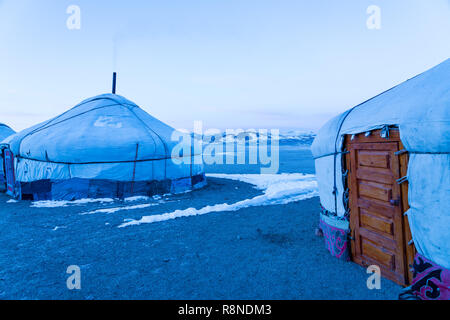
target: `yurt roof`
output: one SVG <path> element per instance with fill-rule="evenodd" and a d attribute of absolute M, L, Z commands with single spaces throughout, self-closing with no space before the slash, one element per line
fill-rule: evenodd
<path fill-rule="evenodd" d="M 129 100 L 121 96 L 113 94 L 103 94 L 83 101 L 63 114 L 18 133 L 6 141 L 15 155 L 32 160 L 69 164 L 73 163 L 80 164 L 139 161 L 163 159 L 170 157 L 170 150 L 177 141 L 172 141 L 171 137 L 175 130 L 164 123 L 153 117 Z"/>
<path fill-rule="evenodd" d="M 437 66 L 385 92 L 343 113 L 327 122 L 319 131 L 317 137 L 312 146 L 312 150 L 315 157 L 319 157 L 335 152 L 336 148 L 340 148 L 341 140 L 337 139 L 338 135 L 359 133 L 380 128 L 386 125 L 399 125 L 401 138 L 407 150 L 411 152 L 425 153 L 429 152 L 436 153 L 450 151 L 450 58 Z"/>

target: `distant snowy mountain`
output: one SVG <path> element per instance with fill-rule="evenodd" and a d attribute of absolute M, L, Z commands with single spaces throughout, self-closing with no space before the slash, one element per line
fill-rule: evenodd
<path fill-rule="evenodd" d="M 280 132 L 280 143 L 294 143 L 307 145 L 311 145 L 316 137 L 316 133 L 312 131 L 290 130 L 291 131 Z"/>
<path fill-rule="evenodd" d="M 197 134 L 191 133 L 192 136 L 198 139 L 202 139 L 204 143 L 253 143 L 258 143 L 264 141 L 277 139 L 280 145 L 311 145 L 316 135 L 313 131 L 297 130 L 286 130 L 280 131 L 279 135 L 273 137 L 270 130 L 260 132 L 249 130 L 247 131 L 229 133 L 231 132 L 225 132 L 215 135 L 203 135 L 201 136 Z"/>

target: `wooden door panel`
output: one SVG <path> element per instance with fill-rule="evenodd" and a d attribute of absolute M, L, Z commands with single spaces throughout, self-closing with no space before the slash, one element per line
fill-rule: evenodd
<path fill-rule="evenodd" d="M 384 203 L 368 199 L 369 200 L 363 199 L 359 199 L 356 203 L 356 205 L 360 208 L 366 209 L 369 210 L 374 213 L 377 213 L 378 215 L 393 219 L 393 218 L 395 214 L 395 210 L 392 206 L 388 206 Z"/>
<path fill-rule="evenodd" d="M 358 163 L 360 167 L 380 168 L 389 169 L 389 155 L 387 152 L 381 151 L 374 151 L 370 152 L 368 151 L 362 150 L 358 152 Z"/>
<path fill-rule="evenodd" d="M 387 219 L 378 215 L 369 212 L 361 208 L 360 211 L 360 222 L 362 226 L 370 230 L 373 230 L 384 235 L 385 237 L 393 238 L 394 234 L 394 227 L 392 219 Z"/>
<path fill-rule="evenodd" d="M 356 177 L 361 180 L 363 179 L 367 181 L 372 181 L 387 184 L 391 182 L 393 178 L 392 174 L 390 170 L 374 170 L 373 168 L 369 168 L 359 167 L 356 172 Z"/>
<path fill-rule="evenodd" d="M 392 239 L 388 237 L 386 237 L 375 231 L 360 226 L 360 228 L 358 236 L 361 238 L 367 239 L 371 241 L 388 250 L 394 251 L 396 247 L 396 243 L 395 239 Z"/>
<path fill-rule="evenodd" d="M 381 249 L 378 244 L 373 243 L 365 239 L 362 239 L 362 255 L 369 259 L 381 263 L 380 267 L 384 267 L 390 270 L 395 269 L 395 253 L 385 250 Z"/>
<path fill-rule="evenodd" d="M 405 259 L 405 249 L 400 188 L 396 181 L 400 178 L 399 157 L 394 153 L 399 150 L 399 141 L 394 139 L 388 140 L 384 139 L 380 140 L 379 136 L 374 135 L 367 137 L 357 137 L 354 142 L 347 140 L 347 149 L 349 153 L 347 160 L 349 171 L 348 181 L 350 193 L 350 224 L 353 236 L 352 251 L 354 261 L 364 266 L 374 264 L 379 266 L 384 276 L 402 284 L 406 284 Z"/>
<path fill-rule="evenodd" d="M 368 181 L 360 180 L 358 182 L 358 191 L 359 197 L 362 197 L 372 199 L 376 199 L 385 202 L 389 202 L 392 198 L 392 187 L 389 185 L 376 183 Z"/>

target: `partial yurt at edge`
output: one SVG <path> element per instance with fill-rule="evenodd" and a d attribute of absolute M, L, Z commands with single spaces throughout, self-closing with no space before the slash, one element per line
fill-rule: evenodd
<path fill-rule="evenodd" d="M 322 208 L 320 223 L 328 248 L 333 255 L 346 259 L 350 258 L 355 262 L 366 267 L 373 265 L 380 267 L 382 275 L 402 285 L 410 285 L 408 292 L 414 297 L 424 299 L 450 299 L 450 90 L 450 59 L 437 66 L 347 111 L 331 120 L 321 128 L 312 146 Z"/>
<path fill-rule="evenodd" d="M 16 132 L 8 126 L 4 124 L 0 123 L 0 142 L 10 136 Z"/>
<path fill-rule="evenodd" d="M 0 123 L 0 142 L 15 133 L 15 131 L 13 130 L 8 126 L 4 124 Z M 3 158 L 3 154 L 0 149 L 0 191 L 4 191 L 6 186 L 5 183 L 6 183 L 6 179 L 4 175 L 3 165 L 4 167 Z"/>
<path fill-rule="evenodd" d="M 104 94 L 86 100 L 59 116 L 18 133 L 2 142 L 3 153 L 11 154 L 11 163 L 9 167 L 13 170 L 14 181 L 7 181 L 9 194 L 19 199 L 38 200 L 71 200 L 87 198 L 122 198 L 137 195 L 153 196 L 157 194 L 176 193 L 204 186 L 205 180 L 201 154 L 194 154 L 190 138 L 151 116 L 134 103 L 121 96 L 113 94 Z"/>

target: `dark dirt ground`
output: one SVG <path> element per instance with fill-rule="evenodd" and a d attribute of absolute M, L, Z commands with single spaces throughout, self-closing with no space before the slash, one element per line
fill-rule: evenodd
<path fill-rule="evenodd" d="M 200 208 L 210 204 L 235 202 L 258 195 L 260 191 L 245 183 L 222 179 L 210 179 L 206 188 L 185 194 L 168 197 L 165 203 L 145 209 L 86 215 L 80 213 L 96 209 L 129 205 L 120 202 L 55 208 L 30 208 L 31 202 L 6 203 L 9 198 L 0 194 L 0 299 L 396 299 L 401 287 L 383 278 L 381 290 L 368 290 L 366 284 L 368 275 L 364 269 L 356 264 L 343 262 L 331 257 L 324 245 L 323 239 L 313 235 L 318 221 L 319 199 L 315 198 L 285 205 L 246 208 L 235 212 L 222 212 L 124 228 L 116 228 L 126 219 L 138 219 L 143 216 L 192 207 Z M 78 265 L 81 269 L 81 290 L 69 291 L 66 286 L 66 270 L 69 265 Z"/>

